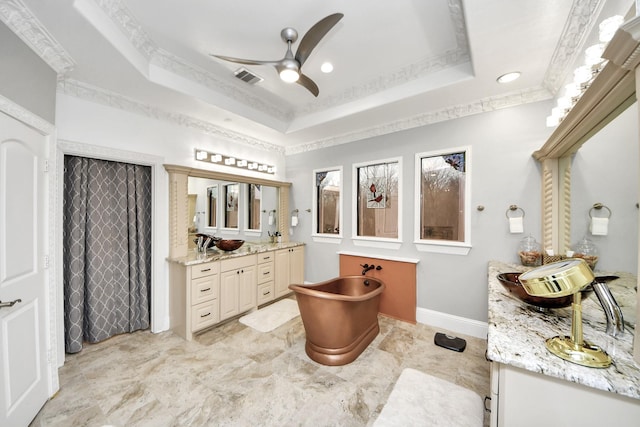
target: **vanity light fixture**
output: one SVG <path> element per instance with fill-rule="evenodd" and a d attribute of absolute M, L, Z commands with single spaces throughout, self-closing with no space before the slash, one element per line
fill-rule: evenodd
<path fill-rule="evenodd" d="M 585 64 L 575 69 L 573 82 L 565 87 L 565 93 L 563 97 L 558 100 L 559 107 L 562 103 L 562 108 L 552 109 L 551 115 L 547 117 L 546 123 L 548 127 L 555 127 L 560 123 L 583 94 L 589 87 L 599 72 L 603 69 L 607 62 L 602 56 L 604 50 L 607 44 L 613 37 L 618 28 L 624 23 L 624 17 L 616 15 L 606 19 L 599 24 L 599 39 L 600 43 L 588 47 L 585 51 Z M 568 103 L 564 100 L 561 101 L 562 98 L 569 99 Z"/>
<path fill-rule="evenodd" d="M 276 174 L 276 167 L 272 165 L 262 164 L 251 160 L 243 159 L 238 159 L 234 157 L 199 149 L 195 149 L 195 160 L 211 163 L 217 163 L 232 167 L 241 168 L 246 168 L 250 170 L 255 170 L 266 173 L 272 174 Z"/>

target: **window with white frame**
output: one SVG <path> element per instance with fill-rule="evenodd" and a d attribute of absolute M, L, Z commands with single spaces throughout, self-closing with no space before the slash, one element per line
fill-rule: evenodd
<path fill-rule="evenodd" d="M 466 254 L 470 246 L 470 146 L 442 151 L 436 151 L 416 154 L 416 185 L 415 238 L 419 250 Z"/>
<path fill-rule="evenodd" d="M 314 200 L 313 207 L 313 234 L 318 236 L 342 238 L 342 175 L 343 171 L 342 167 L 332 167 L 324 169 L 314 170 L 313 175 Z"/>
<path fill-rule="evenodd" d="M 353 182 L 354 188 L 353 213 L 353 236 L 355 244 L 361 244 L 366 241 L 385 243 L 401 242 L 402 195 L 401 164 L 401 157 L 353 165 Z"/>

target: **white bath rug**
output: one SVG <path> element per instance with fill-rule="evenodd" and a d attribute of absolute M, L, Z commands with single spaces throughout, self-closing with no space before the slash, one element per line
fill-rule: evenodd
<path fill-rule="evenodd" d="M 452 383 L 413 369 L 408 368 L 403 370 L 379 416 L 374 423 L 373 427 L 410 426 L 431 426 L 462 427 L 483 426 L 484 411 L 482 399 L 477 393 Z"/>
<path fill-rule="evenodd" d="M 277 328 L 300 314 L 297 301 L 287 298 L 244 316 L 239 319 L 240 322 L 248 326 L 261 332 L 269 332 Z"/>

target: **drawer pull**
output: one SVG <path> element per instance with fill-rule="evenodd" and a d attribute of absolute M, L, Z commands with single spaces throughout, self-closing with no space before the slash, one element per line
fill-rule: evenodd
<path fill-rule="evenodd" d="M 201 292 L 206 292 L 211 290 L 210 286 L 209 288 L 203 289 L 201 289 Z"/>
<path fill-rule="evenodd" d="M 270 256 L 266 257 L 264 257 L 263 260 L 269 260 L 270 258 Z"/>
<path fill-rule="evenodd" d="M 209 316 L 211 313 L 209 312 L 205 314 L 200 316 L 202 318 Z"/>
<path fill-rule="evenodd" d="M 270 293 L 270 291 L 266 291 L 268 292 L 264 292 L 263 295 L 264 296 L 271 294 Z"/>
<path fill-rule="evenodd" d="M 269 275 L 270 273 L 268 270 L 267 272 L 263 272 L 263 275 Z"/>
<path fill-rule="evenodd" d="M 206 272 L 211 271 L 211 268 L 206 268 L 208 269 L 202 269 L 201 272 Z"/>

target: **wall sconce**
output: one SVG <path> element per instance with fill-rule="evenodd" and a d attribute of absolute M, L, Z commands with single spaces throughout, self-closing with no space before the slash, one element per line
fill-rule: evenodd
<path fill-rule="evenodd" d="M 292 211 L 291 224 L 292 227 L 296 227 L 298 224 L 298 215 L 299 211 L 300 210 L 296 209 Z"/>
<path fill-rule="evenodd" d="M 229 166 L 239 168 L 246 168 L 250 170 L 255 170 L 270 174 L 276 174 L 276 167 L 271 165 L 261 164 L 257 162 L 245 159 L 237 159 L 231 156 L 226 156 L 219 153 L 214 153 L 199 149 L 195 149 L 195 160 L 216 163 L 220 163 Z"/>
<path fill-rule="evenodd" d="M 552 298 L 573 295 L 572 314 L 572 327 L 570 336 L 556 336 L 545 341 L 546 348 L 553 354 L 567 361 L 588 367 L 605 368 L 611 365 L 612 361 L 610 356 L 602 349 L 583 340 L 581 298 L 581 290 L 595 280 L 592 270 L 583 259 L 576 258 L 544 265 L 533 269 L 520 275 L 519 279 L 526 292 L 533 296 Z"/>
<path fill-rule="evenodd" d="M 269 211 L 268 224 L 270 225 L 274 225 L 275 221 L 275 216 L 276 210 L 271 210 Z"/>

